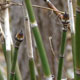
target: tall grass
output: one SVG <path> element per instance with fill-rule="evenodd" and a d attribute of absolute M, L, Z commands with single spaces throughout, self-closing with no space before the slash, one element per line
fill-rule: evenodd
<path fill-rule="evenodd" d="M 45 0 L 49 7 L 53 9 L 53 10 L 59 17 L 62 21 L 63 26 L 62 31 L 61 47 L 60 49 L 59 60 L 58 69 L 57 80 L 61 80 L 62 76 L 63 63 L 64 59 L 64 55 L 66 42 L 66 38 L 68 23 L 69 23 L 68 20 L 69 18 L 70 22 L 71 35 L 72 43 L 72 48 L 73 58 L 74 70 L 75 80 L 80 80 L 80 0 L 77 0 L 77 4 L 76 19 L 76 23 L 74 23 L 74 18 L 72 2 L 71 0 L 68 0 L 68 8 L 69 16 L 65 13 L 61 13 L 49 0 Z M 38 28 L 38 25 L 36 20 L 35 17 L 31 2 L 30 0 L 25 0 L 25 2 L 28 14 L 29 19 L 24 21 L 26 25 L 27 22 L 28 26 L 25 25 L 26 39 L 27 41 L 26 40 L 28 47 L 27 46 L 29 62 L 29 67 L 31 78 L 31 80 L 36 80 L 35 67 L 34 57 L 32 44 L 31 32 L 31 28 L 34 35 L 37 46 L 39 52 L 40 60 L 41 58 L 42 67 L 44 72 L 45 80 L 52 80 L 52 77 L 48 61 L 46 54 L 46 53 L 43 43 L 40 32 Z M 14 43 L 15 45 L 11 44 L 11 37 L 10 29 L 9 14 L 9 8 L 6 8 L 4 11 L 4 24 L 5 30 L 4 34 L 0 31 L 0 32 L 2 36 L 2 48 L 4 53 L 6 64 L 7 62 L 7 80 L 22 80 L 21 74 L 20 73 L 19 66 L 17 60 L 18 54 L 18 50 L 21 42 L 23 41 L 24 37 L 22 31 L 16 35 L 15 40 L 16 42 Z M 1 70 L 0 73 L 0 80 L 4 80 L 3 77 Z M 0 24 L 0 29 L 1 31 L 1 22 Z M 24 8 L 24 12 L 26 11 Z M 30 29 L 30 25 L 31 23 L 31 27 Z M 11 45 L 12 45 L 12 49 L 11 46 Z M 4 0 L 6 1 L 8 0 Z M 3 35 L 5 34 L 5 36 Z"/>

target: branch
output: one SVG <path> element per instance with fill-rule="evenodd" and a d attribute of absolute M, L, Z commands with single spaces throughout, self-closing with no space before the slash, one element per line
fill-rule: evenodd
<path fill-rule="evenodd" d="M 57 11 L 55 11 L 51 8 L 46 7 L 37 5 L 31 5 L 34 7 L 44 9 L 56 12 Z M 59 11 L 59 13 L 64 14 L 66 12 Z"/>
<path fill-rule="evenodd" d="M 53 11 L 54 11 L 56 15 L 58 15 L 60 19 L 63 19 L 63 14 L 61 13 L 62 12 L 58 10 L 50 1 L 51 0 L 44 0 L 51 9 L 53 9 Z"/>
<path fill-rule="evenodd" d="M 7 1 L 3 3 L 0 2 L 0 8 L 1 6 L 0 11 L 10 7 L 13 6 L 22 6 L 22 4 L 21 3 L 17 3 L 12 1 Z"/>
<path fill-rule="evenodd" d="M 51 50 L 52 53 L 55 58 L 57 63 L 58 63 L 58 60 L 56 56 L 55 57 L 55 53 L 53 49 L 52 42 L 52 37 L 49 37 L 49 42 Z"/>

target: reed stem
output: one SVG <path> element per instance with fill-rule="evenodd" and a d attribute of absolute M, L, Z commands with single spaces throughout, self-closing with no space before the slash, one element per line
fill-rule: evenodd
<path fill-rule="evenodd" d="M 22 31 L 16 35 L 15 40 L 16 40 L 15 45 L 14 54 L 12 62 L 12 66 L 11 71 L 10 80 L 14 80 L 15 72 L 16 65 L 18 54 L 18 50 L 21 42 L 23 41 L 24 37 Z"/>
<path fill-rule="evenodd" d="M 10 76 L 11 68 L 11 51 L 10 38 L 10 32 L 9 27 L 10 29 L 9 20 L 9 12 L 8 8 L 6 8 L 4 14 L 5 12 L 4 19 L 5 31 L 5 38 L 6 50 L 6 56 L 7 68 L 7 76 L 8 80 L 9 80 Z"/>
<path fill-rule="evenodd" d="M 16 62 L 15 75 L 16 73 L 15 77 L 15 80 L 22 80 L 21 73 L 19 67 L 18 62 Z"/>
<path fill-rule="evenodd" d="M 62 36 L 61 47 L 59 59 L 58 69 L 58 73 L 57 80 L 61 80 L 62 72 L 63 62 L 64 54 L 65 46 L 66 38 L 66 34 L 67 30 L 63 29 Z"/>
<path fill-rule="evenodd" d="M 14 53 L 14 55 L 12 63 L 11 73 L 10 80 L 13 80 L 14 78 L 15 72 L 15 68 L 17 59 L 18 53 L 18 48 L 15 48 Z"/>
<path fill-rule="evenodd" d="M 25 18 L 24 22 L 25 26 L 26 37 L 26 41 L 28 46 L 27 47 L 28 56 L 29 60 L 29 67 L 31 80 L 36 80 L 35 69 L 34 57 L 33 52 L 32 40 L 31 36 L 31 32 L 29 19 L 27 13 L 27 12 L 28 11 L 24 10 L 25 14 L 23 15 L 27 17 L 27 21 Z M 24 3 L 24 9 L 27 9 L 26 8 L 25 4 Z M 27 24 L 26 25 L 26 23 L 27 23 Z"/>
<path fill-rule="evenodd" d="M 4 80 L 3 75 L 0 69 L 0 80 Z"/>
<path fill-rule="evenodd" d="M 76 66 L 75 70 L 76 68 L 75 72 L 76 70 L 76 79 L 74 80 L 80 80 L 80 21 L 79 23 L 80 19 L 80 0 L 77 0 L 77 6 L 76 17 L 76 21 L 75 26 L 76 24 L 75 31 L 75 46 L 76 54 L 75 52 L 76 58 L 76 65 L 74 66 Z"/>
<path fill-rule="evenodd" d="M 22 80 L 21 73 L 19 68 L 18 61 L 16 62 L 15 75 L 15 80 Z M 13 62 L 14 52 L 14 48 L 12 44 L 11 54 L 11 58 Z"/>
<path fill-rule="evenodd" d="M 61 80 L 62 74 L 63 62 L 64 58 L 64 54 L 66 42 L 67 27 L 69 22 L 68 21 L 68 17 L 69 17 L 67 13 L 66 13 L 63 15 L 64 19 L 62 20 L 63 26 L 62 32 L 63 30 L 62 35 L 61 45 L 59 58 L 58 71 L 57 80 Z"/>
<path fill-rule="evenodd" d="M 38 27 L 34 14 L 31 2 L 30 0 L 25 0 L 26 5 L 29 17 L 31 24 L 32 29 L 35 39 L 38 49 L 40 57 L 41 60 L 44 73 L 47 78 L 46 80 L 52 80 L 50 69 L 47 58 L 45 50 L 43 44 L 40 33 Z"/>
<path fill-rule="evenodd" d="M 21 73 L 19 68 L 18 61 L 16 62 L 15 75 L 15 80 L 22 80 Z M 14 54 L 14 47 L 12 39 L 11 41 L 11 62 L 13 60 Z"/>
<path fill-rule="evenodd" d="M 30 57 L 29 62 L 29 66 L 31 78 L 31 80 L 36 80 L 35 70 L 34 59 L 33 58 L 31 59 Z"/>
<path fill-rule="evenodd" d="M 75 59 L 76 61 L 75 56 L 75 26 L 74 17 L 73 8 L 72 1 L 70 0 L 68 0 L 68 7 L 69 15 L 70 25 L 71 33 L 72 45 L 72 49 L 73 57 L 73 61 L 74 73 L 74 79 L 75 77 Z"/>
<path fill-rule="evenodd" d="M 5 59 L 6 62 L 6 49 L 5 42 L 6 41 L 2 42 L 2 47 Z"/>

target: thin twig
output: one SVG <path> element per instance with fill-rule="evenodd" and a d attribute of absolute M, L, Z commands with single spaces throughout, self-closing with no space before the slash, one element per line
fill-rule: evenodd
<path fill-rule="evenodd" d="M 44 9 L 56 12 L 57 11 L 55 11 L 51 8 L 46 7 L 37 5 L 31 5 L 34 7 Z M 60 13 L 64 14 L 66 12 L 58 11 Z"/>
<path fill-rule="evenodd" d="M 0 11 L 1 11 L 12 6 L 22 6 L 22 4 L 21 3 L 17 3 L 12 1 L 7 1 L 3 3 L 0 3 L 0 8 L 1 6 Z"/>
<path fill-rule="evenodd" d="M 45 1 L 52 10 L 53 8 L 53 11 L 56 12 L 54 13 L 58 15 L 60 19 L 63 19 L 63 14 L 51 3 L 50 0 L 45 0 Z"/>
<path fill-rule="evenodd" d="M 23 4 L 12 1 L 7 1 L 3 3 L 0 2 L 0 6 L 7 5 L 7 4 L 14 5 L 23 6 L 21 5 Z"/>
<path fill-rule="evenodd" d="M 52 42 L 52 37 L 49 37 L 49 42 L 51 50 L 51 51 L 53 55 L 56 59 L 56 60 L 58 64 L 58 60 L 56 56 L 55 57 L 55 53 L 53 49 Z"/>

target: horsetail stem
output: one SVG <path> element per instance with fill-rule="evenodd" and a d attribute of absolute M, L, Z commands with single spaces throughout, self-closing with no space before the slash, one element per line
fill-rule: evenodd
<path fill-rule="evenodd" d="M 22 78 L 21 73 L 19 68 L 18 61 L 16 63 L 15 74 L 15 80 L 22 80 Z"/>
<path fill-rule="evenodd" d="M 0 80 L 4 80 L 4 79 L 1 69 L 0 72 Z"/>
<path fill-rule="evenodd" d="M 48 62 L 45 50 L 43 44 L 40 33 L 38 27 L 34 14 L 31 2 L 30 0 L 25 0 L 26 5 L 29 17 L 31 24 L 32 29 L 35 39 L 39 53 L 42 64 L 43 69 L 44 73 L 47 78 L 51 76 L 51 74 Z M 47 79 L 50 80 L 52 80 L 52 78 Z"/>
<path fill-rule="evenodd" d="M 64 19 L 62 23 L 63 23 L 63 27 L 62 32 L 63 30 L 62 34 L 61 47 L 60 51 L 59 60 L 58 69 L 57 80 L 61 80 L 62 74 L 63 62 L 64 58 L 63 60 L 64 56 L 64 53 L 66 40 L 66 36 L 68 23 L 67 18 L 68 20 L 68 14 L 64 13 L 66 14 L 63 15 Z"/>
<path fill-rule="evenodd" d="M 21 73 L 19 68 L 18 61 L 16 62 L 15 75 L 15 80 L 22 80 Z M 14 52 L 14 46 L 12 43 L 11 48 L 11 62 L 13 60 Z M 13 43 L 13 41 L 11 42 Z"/>
<path fill-rule="evenodd" d="M 18 32 L 15 38 L 15 42 L 16 40 L 15 44 L 14 57 L 13 58 L 11 71 L 10 80 L 14 80 L 15 70 L 17 60 L 18 54 L 18 50 L 21 42 L 23 41 L 24 37 L 22 31 L 19 33 Z"/>
<path fill-rule="evenodd" d="M 75 52 L 76 59 L 76 63 L 75 61 L 76 64 L 75 67 L 76 65 L 75 69 L 76 75 L 76 79 L 74 80 L 80 80 L 80 0 L 77 0 L 77 6 L 76 17 L 75 30 L 75 48 L 76 52 L 75 50 L 76 54 Z"/>
<path fill-rule="evenodd" d="M 31 58 L 29 60 L 29 66 L 31 78 L 31 80 L 36 80 L 35 69 L 34 60 L 35 59 Z"/>

